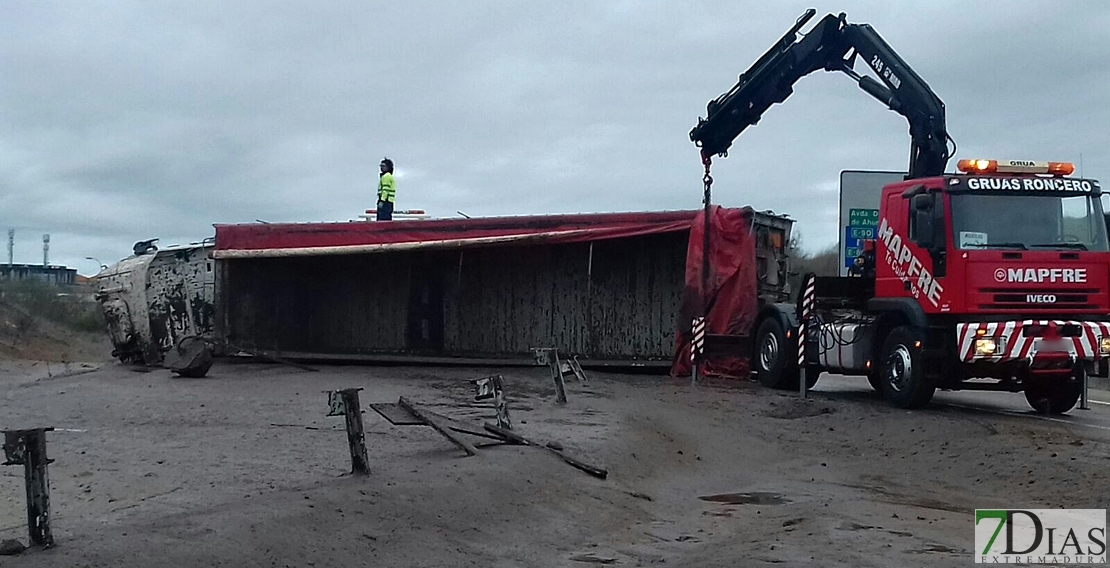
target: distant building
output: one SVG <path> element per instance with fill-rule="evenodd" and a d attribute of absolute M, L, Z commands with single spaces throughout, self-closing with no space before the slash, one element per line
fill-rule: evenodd
<path fill-rule="evenodd" d="M 75 285 L 77 274 L 76 269 L 54 265 L 44 266 L 40 264 L 10 264 L 0 264 L 0 280 L 9 281 L 38 280 L 56 286 Z"/>

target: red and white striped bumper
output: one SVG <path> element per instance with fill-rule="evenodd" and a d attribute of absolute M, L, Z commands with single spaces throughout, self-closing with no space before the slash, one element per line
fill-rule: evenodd
<path fill-rule="evenodd" d="M 1025 321 L 962 323 L 956 324 L 958 354 L 963 362 L 986 361 L 995 362 L 1023 360 L 1032 364 L 1038 355 L 1055 358 L 1070 357 L 1077 360 L 1096 360 L 1110 356 L 1099 352 L 1101 338 L 1110 338 L 1110 322 L 1047 320 L 1025 320 Z M 1001 343 L 995 353 L 989 355 L 977 354 L 975 348 L 975 338 L 992 338 Z M 1079 336 L 1059 336 L 1064 326 L 1079 326 Z"/>

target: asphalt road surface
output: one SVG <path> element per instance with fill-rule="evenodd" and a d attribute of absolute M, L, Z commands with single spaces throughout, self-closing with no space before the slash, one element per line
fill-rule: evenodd
<path fill-rule="evenodd" d="M 989 391 L 937 391 L 931 404 L 974 413 L 993 413 L 1068 424 L 1110 434 L 1110 391 L 1089 389 L 1089 410 L 1080 409 L 1079 404 L 1065 415 L 1047 416 L 1036 413 L 1028 404 L 1023 393 L 1016 393 Z M 873 391 L 864 377 L 854 377 L 839 375 L 823 374 L 811 392 L 812 396 L 851 400 L 880 405 L 887 404 Z"/>

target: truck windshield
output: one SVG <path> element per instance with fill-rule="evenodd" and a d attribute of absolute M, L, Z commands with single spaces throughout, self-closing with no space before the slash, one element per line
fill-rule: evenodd
<path fill-rule="evenodd" d="M 1099 200 L 1087 194 L 1077 195 L 1033 194 L 1016 195 L 1010 192 L 998 193 L 951 194 L 951 204 L 954 241 L 959 249 L 1003 248 L 1026 249 L 1058 249 L 1108 251 L 1106 223 Z"/>

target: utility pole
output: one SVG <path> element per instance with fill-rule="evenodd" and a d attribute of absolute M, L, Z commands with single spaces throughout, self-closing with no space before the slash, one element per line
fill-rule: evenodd
<path fill-rule="evenodd" d="M 43 267 L 46 268 L 49 266 L 48 258 L 49 252 L 50 234 L 43 234 Z"/>

